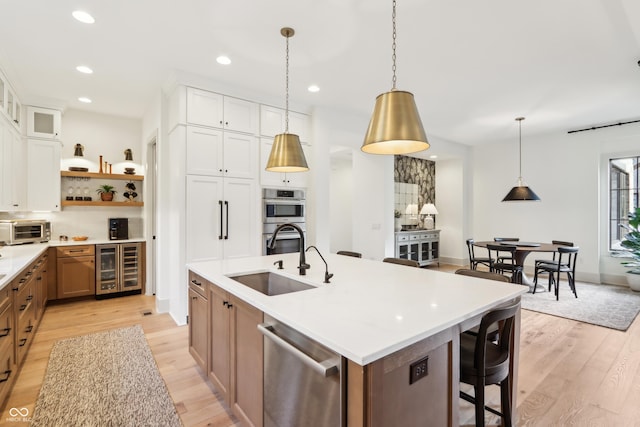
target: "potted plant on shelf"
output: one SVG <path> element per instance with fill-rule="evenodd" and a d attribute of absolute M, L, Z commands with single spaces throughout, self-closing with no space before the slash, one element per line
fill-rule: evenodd
<path fill-rule="evenodd" d="M 640 232 L 639 228 L 640 222 L 640 208 L 636 208 L 635 211 L 629 213 L 629 224 L 622 226 L 629 231 L 628 232 L 620 244 L 628 251 L 628 257 L 632 259 L 631 261 L 623 261 L 621 264 L 632 269 L 627 272 L 627 277 L 628 283 L 632 290 L 636 291 L 640 291 Z"/>
<path fill-rule="evenodd" d="M 113 186 L 108 184 L 103 184 L 97 189 L 97 193 L 100 194 L 101 200 L 104 201 L 112 201 L 114 196 L 116 192 Z"/>

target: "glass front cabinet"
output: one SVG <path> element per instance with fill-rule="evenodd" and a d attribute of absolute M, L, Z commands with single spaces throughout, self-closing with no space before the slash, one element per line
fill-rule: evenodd
<path fill-rule="evenodd" d="M 435 263 L 439 263 L 439 230 L 417 230 L 413 231 L 403 231 L 395 233 L 396 247 L 395 252 L 395 256 L 399 258 L 413 260 L 418 262 L 420 266 L 424 266 Z"/>
<path fill-rule="evenodd" d="M 96 295 L 101 295 L 115 293 L 134 291 L 142 289 L 142 243 L 128 243 L 96 245 Z"/>

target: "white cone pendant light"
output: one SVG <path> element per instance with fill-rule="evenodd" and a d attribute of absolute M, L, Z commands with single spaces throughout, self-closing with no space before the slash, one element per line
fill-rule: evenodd
<path fill-rule="evenodd" d="M 365 153 L 380 154 L 408 154 L 428 149 L 430 145 L 427 139 L 413 96 L 410 92 L 396 90 L 396 1 L 393 0 L 393 10 L 392 14 L 393 32 L 392 55 L 393 69 L 392 90 L 377 96 L 373 114 L 361 149 Z"/>
<path fill-rule="evenodd" d="M 289 38 L 293 36 L 296 32 L 291 28 L 286 27 L 281 29 L 281 33 L 286 39 L 286 88 L 285 129 L 284 133 L 275 136 L 274 141 L 265 170 L 273 172 L 283 172 L 287 173 L 294 172 L 301 172 L 309 170 L 303 150 L 298 135 L 289 133 L 288 131 L 289 125 Z"/>
<path fill-rule="evenodd" d="M 522 174 L 522 165 L 521 142 L 521 124 L 525 117 L 519 117 L 515 119 L 519 124 L 519 174 L 517 186 L 513 187 L 505 197 L 504 196 L 503 202 L 512 201 L 540 201 L 539 197 L 536 193 L 523 183 Z"/>

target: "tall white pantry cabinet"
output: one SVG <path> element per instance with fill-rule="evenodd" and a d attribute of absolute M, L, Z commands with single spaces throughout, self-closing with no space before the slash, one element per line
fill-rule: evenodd
<path fill-rule="evenodd" d="M 189 87 L 180 87 L 170 102 L 170 106 L 176 114 L 175 126 L 170 133 L 170 144 L 185 147 L 185 260 L 188 262 L 260 255 L 260 226 L 258 169 L 259 155 L 259 105 L 251 102 Z"/>

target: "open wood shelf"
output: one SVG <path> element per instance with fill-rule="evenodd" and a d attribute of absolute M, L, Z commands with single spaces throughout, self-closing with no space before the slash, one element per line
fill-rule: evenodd
<path fill-rule="evenodd" d="M 63 171 L 61 172 L 61 177 L 76 177 L 98 179 L 112 179 L 134 181 L 143 181 L 144 175 L 115 174 L 109 174 L 90 172 Z"/>
<path fill-rule="evenodd" d="M 100 206 L 123 207 L 140 207 L 144 206 L 144 202 L 140 202 L 132 201 L 133 202 L 125 201 L 121 202 L 115 201 L 72 201 L 62 200 L 61 202 L 62 206 Z"/>

